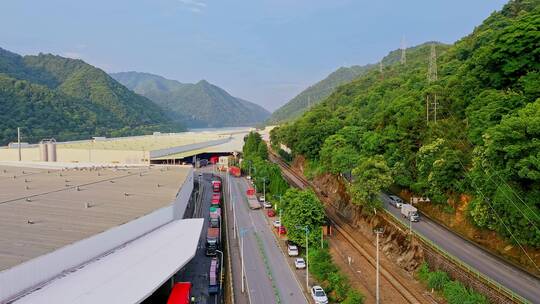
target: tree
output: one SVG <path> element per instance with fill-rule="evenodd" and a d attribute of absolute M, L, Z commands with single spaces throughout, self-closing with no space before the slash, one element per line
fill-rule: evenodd
<path fill-rule="evenodd" d="M 328 137 L 325 141 L 320 152 L 320 159 L 325 170 L 334 174 L 340 174 L 350 172 L 356 164 L 358 160 L 358 153 L 353 146 L 348 143 L 347 142 L 344 136 L 337 134 Z"/>
<path fill-rule="evenodd" d="M 365 159 L 361 159 L 358 166 L 352 171 L 353 178 L 353 182 L 349 187 L 349 193 L 354 203 L 363 206 L 363 211 L 370 213 L 375 208 L 381 208 L 382 204 L 379 197 L 381 191 L 391 185 L 393 181 L 390 170 L 382 156 L 379 155 Z"/>
<path fill-rule="evenodd" d="M 324 208 L 322 204 L 311 190 L 306 190 L 302 191 L 290 188 L 285 194 L 282 200 L 284 202 L 283 206 L 285 209 L 282 219 L 283 223 L 287 229 L 288 239 L 292 242 L 304 247 L 306 234 L 304 228 L 307 227 L 309 231 L 308 237 L 310 244 L 319 244 L 321 235 L 320 232 L 321 227 L 324 223 L 325 215 Z"/>

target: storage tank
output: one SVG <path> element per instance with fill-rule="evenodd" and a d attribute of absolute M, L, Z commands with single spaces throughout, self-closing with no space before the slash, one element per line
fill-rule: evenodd
<path fill-rule="evenodd" d="M 48 161 L 51 162 L 56 162 L 57 160 L 57 158 L 56 143 L 54 139 L 46 143 L 47 147 Z"/>
<path fill-rule="evenodd" d="M 47 162 L 48 160 L 48 154 L 47 147 L 45 142 L 41 141 L 39 144 L 40 160 L 40 161 Z"/>

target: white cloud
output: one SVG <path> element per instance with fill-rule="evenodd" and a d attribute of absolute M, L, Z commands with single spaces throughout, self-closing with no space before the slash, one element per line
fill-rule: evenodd
<path fill-rule="evenodd" d="M 207 7 L 207 4 L 201 0 L 177 0 L 181 3 L 186 6 L 187 9 L 191 11 L 196 13 L 200 13 L 202 10 L 203 9 Z"/>

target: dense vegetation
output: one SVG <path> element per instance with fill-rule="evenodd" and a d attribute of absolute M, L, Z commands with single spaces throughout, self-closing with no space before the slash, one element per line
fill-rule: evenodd
<path fill-rule="evenodd" d="M 438 55 L 438 80 L 429 82 L 427 78 L 430 55 L 430 44 L 407 50 L 407 63 L 387 65 L 382 73 L 374 69 L 348 84 L 341 86 L 323 102 L 304 114 L 299 120 L 273 130 L 272 141 L 286 144 L 295 155 L 304 155 L 310 167 L 316 167 L 321 172 L 342 173 L 353 172 L 353 180 L 365 179 L 366 165 L 379 181 L 375 186 L 359 182 L 349 190 L 359 204 L 371 208 L 374 204 L 369 195 L 354 195 L 372 193 L 373 189 L 387 187 L 389 174 L 395 186 L 411 189 L 414 193 L 431 197 L 433 203 L 452 208 L 464 192 L 473 198 L 468 205 L 469 218 L 478 227 L 494 230 L 516 243 L 540 248 L 540 143 L 540 0 L 513 0 L 499 12 L 494 13 L 470 35 L 450 46 L 437 44 L 435 48 Z M 426 120 L 426 97 L 437 96 L 438 104 L 437 122 L 431 110 L 429 124 Z"/>
<path fill-rule="evenodd" d="M 132 92 L 117 82 L 102 71 L 80 60 L 75 60 L 52 55 L 25 56 L 23 57 L 0 48 L 0 146 L 17 139 L 16 127 L 22 127 L 23 141 L 36 142 L 43 138 L 54 137 L 58 140 L 69 140 L 85 138 L 92 136 L 120 136 L 142 134 L 154 131 L 180 131 L 183 127 L 170 121 L 159 108 L 147 99 Z"/>
<path fill-rule="evenodd" d="M 266 124 L 276 124 L 295 120 L 303 114 L 308 108 L 321 102 L 334 92 L 336 88 L 353 80 L 365 74 L 369 71 L 379 67 L 379 64 L 369 64 L 361 66 L 341 67 L 322 80 L 306 89 L 287 103 L 275 111 L 268 120 Z M 400 61 L 400 51 L 393 51 L 381 60 L 383 66 L 391 65 Z M 417 48 L 411 48 L 412 51 Z"/>
<path fill-rule="evenodd" d="M 457 281 L 451 280 L 446 272 L 442 271 L 431 271 L 426 263 L 423 263 L 417 272 L 418 278 L 427 285 L 428 288 L 439 292 L 444 297 L 448 304 L 464 304 L 468 303 L 475 304 L 485 304 L 489 303 L 485 296 L 475 291 L 464 286 L 461 282 Z"/>
<path fill-rule="evenodd" d="M 350 81 L 367 72 L 374 65 L 361 66 L 341 67 L 322 80 L 306 89 L 274 112 L 268 120 L 268 124 L 273 124 L 292 120 L 300 116 L 312 105 L 318 104 L 332 93 L 335 88 Z"/>
<path fill-rule="evenodd" d="M 254 125 L 263 121 L 269 117 L 270 113 L 258 105 L 232 96 L 222 89 L 203 80 L 195 84 L 187 84 L 146 73 L 129 72 L 111 74 L 111 76 L 127 87 L 153 101 L 168 113 L 171 118 L 189 127 L 209 127 L 242 126 Z"/>

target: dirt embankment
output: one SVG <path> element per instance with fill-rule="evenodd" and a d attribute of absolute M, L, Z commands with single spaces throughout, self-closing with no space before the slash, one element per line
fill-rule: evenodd
<path fill-rule="evenodd" d="M 385 227 L 384 237 L 380 239 L 382 251 L 389 258 L 397 265 L 407 272 L 413 272 L 422 263 L 423 259 L 422 247 L 414 241 L 412 243 L 406 233 L 392 223 L 388 222 L 385 218 L 378 215 L 367 215 L 361 212 L 361 208 L 350 203 L 346 188 L 345 181 L 335 176 L 329 174 L 325 174 L 315 178 L 312 182 L 321 190 L 322 199 L 326 206 L 331 206 L 337 216 L 353 228 L 357 233 L 361 233 L 363 237 L 368 239 L 374 243 L 375 237 L 373 230 L 376 227 Z M 292 165 L 294 169 L 303 173 L 304 161 L 302 158 L 296 158 Z"/>

